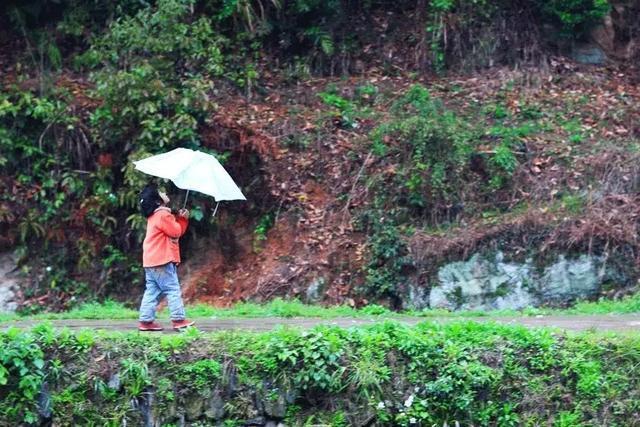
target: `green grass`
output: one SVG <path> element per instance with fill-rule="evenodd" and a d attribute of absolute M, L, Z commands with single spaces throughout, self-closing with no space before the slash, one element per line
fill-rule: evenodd
<path fill-rule="evenodd" d="M 240 303 L 228 308 L 217 308 L 203 303 L 186 307 L 188 316 L 194 318 L 215 318 L 304 317 L 330 318 L 345 317 L 396 317 L 404 315 L 429 318 L 440 317 L 504 317 L 550 315 L 587 315 L 640 313 L 640 293 L 616 301 L 604 299 L 596 302 L 578 302 L 575 306 L 565 309 L 536 308 L 532 307 L 521 310 L 469 311 L 459 311 L 453 312 L 440 309 L 427 309 L 420 311 L 413 310 L 397 313 L 377 305 L 371 305 L 358 309 L 347 306 L 325 306 L 305 304 L 297 300 L 288 300 L 276 299 L 264 304 L 250 303 Z M 25 319 L 34 320 L 90 319 L 137 319 L 138 311 L 127 307 L 120 303 L 108 300 L 102 303 L 86 303 L 66 312 L 56 313 L 43 313 L 25 316 L 17 314 L 0 314 L 0 322 Z M 168 318 L 168 312 L 166 308 L 159 313 L 159 318 Z"/>
<path fill-rule="evenodd" d="M 137 317 L 137 311 L 126 307 L 123 304 L 109 300 L 101 303 L 96 302 L 86 303 L 66 312 L 54 313 L 46 312 L 32 315 L 22 316 L 18 314 L 6 314 L 0 315 L 0 321 L 27 319 L 57 320 L 60 319 L 132 319 Z"/>
<path fill-rule="evenodd" d="M 376 308 L 370 309 L 358 310 L 348 306 L 335 306 L 327 307 L 316 305 L 311 305 L 305 304 L 297 300 L 289 300 L 275 299 L 265 304 L 247 303 L 239 303 L 230 308 L 222 309 L 202 304 L 198 304 L 188 308 L 188 315 L 194 317 L 211 317 L 228 318 L 243 317 L 247 318 L 266 317 L 283 317 L 287 318 L 296 317 L 315 317 L 324 318 L 347 317 L 356 317 L 365 315 L 390 314 L 391 312 L 379 306 L 371 306 Z"/>
<path fill-rule="evenodd" d="M 617 300 L 602 299 L 598 301 L 591 302 L 587 301 L 579 301 L 572 307 L 560 309 L 554 308 L 541 308 L 531 307 L 520 310 L 464 311 L 458 311 L 454 312 L 438 309 L 426 309 L 422 311 L 415 311 L 407 312 L 407 314 L 423 317 L 501 317 L 524 316 L 553 315 L 591 315 L 614 314 L 623 314 L 640 313 L 640 293 Z"/>
<path fill-rule="evenodd" d="M 640 313 L 640 293 L 638 293 L 617 301 L 603 299 L 597 302 L 579 302 L 573 307 L 565 310 L 566 313 L 571 314 L 603 314 L 614 313 L 618 314 L 633 313 Z"/>
<path fill-rule="evenodd" d="M 344 305 L 327 307 L 316 305 L 305 304 L 297 300 L 289 300 L 275 299 L 265 304 L 249 303 L 239 303 L 229 308 L 218 308 L 204 304 L 197 304 L 186 307 L 187 316 L 194 318 L 227 318 L 290 317 L 312 317 L 325 318 L 348 317 L 366 317 L 383 315 L 388 316 L 397 316 L 398 314 L 378 305 L 372 305 L 359 309 Z M 6 314 L 0 315 L 0 321 L 7 321 L 24 319 L 43 320 L 84 319 L 137 319 L 138 311 L 127 307 L 121 303 L 108 300 L 102 303 L 93 302 L 83 304 L 67 312 L 53 313 L 42 313 L 24 316 L 17 314 Z M 169 318 L 169 311 L 165 308 L 157 314 L 159 318 Z"/>

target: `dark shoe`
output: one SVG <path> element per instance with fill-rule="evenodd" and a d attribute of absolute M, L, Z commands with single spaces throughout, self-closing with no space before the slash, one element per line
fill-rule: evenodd
<path fill-rule="evenodd" d="M 190 321 L 186 319 L 181 320 L 177 321 L 172 321 L 173 329 L 176 330 L 180 330 L 188 327 L 194 325 L 195 321 Z"/>
<path fill-rule="evenodd" d="M 162 331 L 164 328 L 159 324 L 154 321 L 148 322 L 144 322 L 140 321 L 138 327 L 139 331 Z"/>

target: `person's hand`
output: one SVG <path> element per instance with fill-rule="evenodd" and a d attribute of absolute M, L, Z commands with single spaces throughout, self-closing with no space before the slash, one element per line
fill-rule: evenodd
<path fill-rule="evenodd" d="M 190 213 L 188 209 L 183 208 L 178 211 L 178 215 L 184 218 L 189 218 L 189 213 Z"/>

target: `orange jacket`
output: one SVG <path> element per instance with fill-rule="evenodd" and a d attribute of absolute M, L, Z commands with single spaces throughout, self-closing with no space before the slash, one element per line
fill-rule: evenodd
<path fill-rule="evenodd" d="M 143 267 L 153 267 L 163 265 L 171 262 L 180 263 L 180 253 L 178 240 L 186 231 L 188 224 L 188 219 L 178 216 L 174 216 L 168 207 L 160 207 L 148 218 L 147 223 L 146 235 L 143 244 Z"/>

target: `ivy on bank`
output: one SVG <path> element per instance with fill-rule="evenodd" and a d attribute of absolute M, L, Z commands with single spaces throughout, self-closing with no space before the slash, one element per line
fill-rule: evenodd
<path fill-rule="evenodd" d="M 530 330 L 520 327 L 462 322 L 441 326 L 427 322 L 412 328 L 394 322 L 348 330 L 320 326 L 310 331 L 284 330 L 259 334 L 232 332 L 204 336 L 195 330 L 180 335 L 153 337 L 136 334 L 76 335 L 41 326 L 26 334 L 13 329 L 0 335 L 0 342 L 6 350 L 0 360 L 0 425 L 33 424 L 48 420 L 57 425 L 70 425 L 140 423 L 144 419 L 170 424 L 185 416 L 192 425 L 220 422 L 239 426 L 251 419 L 283 420 L 289 425 L 303 425 L 305 421 L 342 420 L 337 425 L 357 424 L 368 418 L 381 425 L 437 425 L 459 423 L 464 425 L 505 426 L 548 424 L 564 426 L 616 424 L 623 425 L 640 421 L 640 342 L 636 336 L 558 335 L 545 330 Z"/>

